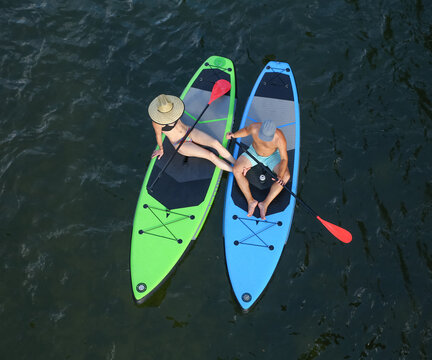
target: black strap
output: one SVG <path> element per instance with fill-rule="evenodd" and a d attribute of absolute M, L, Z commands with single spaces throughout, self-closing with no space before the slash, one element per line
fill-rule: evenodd
<path fill-rule="evenodd" d="M 138 230 L 140 235 L 144 234 L 151 235 L 157 237 L 174 241 L 180 244 L 182 240 L 176 237 L 173 233 L 167 226 L 174 223 L 188 219 L 194 220 L 194 216 L 173 212 L 167 208 L 163 209 L 148 206 L 146 203 L 143 207 L 151 212 L 155 218 L 159 221 L 161 225 L 151 227 L 151 228 Z M 155 212 L 156 211 L 160 211 L 165 213 L 167 218 L 172 214 L 179 215 L 182 217 L 168 222 L 163 222 Z M 171 237 L 164 236 L 159 234 L 151 233 L 153 232 L 149 232 L 163 227 L 170 233 Z"/>
<path fill-rule="evenodd" d="M 277 222 L 272 222 L 265 220 L 246 218 L 235 216 L 235 219 L 241 220 L 240 221 L 251 233 L 251 234 L 239 240 L 235 240 L 235 245 L 245 245 L 261 247 L 268 248 L 272 251 L 274 247 L 272 245 L 268 245 L 258 234 L 262 233 L 276 225 L 281 225 L 281 223 Z M 258 231 L 255 231 L 250 227 L 246 224 L 246 221 L 253 221 L 257 223 L 265 223 L 269 224 L 268 226 Z M 252 238 L 257 237 L 260 241 L 263 244 L 256 244 L 245 242 L 248 240 Z"/>

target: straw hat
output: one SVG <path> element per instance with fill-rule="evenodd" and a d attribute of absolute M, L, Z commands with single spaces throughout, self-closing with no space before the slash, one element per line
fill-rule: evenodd
<path fill-rule="evenodd" d="M 179 98 L 175 96 L 169 95 L 161 94 L 154 99 L 150 104 L 148 108 L 149 115 L 153 121 L 159 124 L 163 125 L 171 123 L 179 119 L 182 115 L 185 107 L 183 101 Z"/>

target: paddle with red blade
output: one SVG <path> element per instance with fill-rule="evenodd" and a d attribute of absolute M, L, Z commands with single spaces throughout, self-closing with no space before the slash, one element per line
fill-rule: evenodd
<path fill-rule="evenodd" d="M 151 193 L 154 186 L 178 152 L 180 148 L 183 144 L 191 132 L 198 123 L 204 113 L 213 101 L 219 98 L 229 92 L 231 88 L 231 85 L 229 81 L 223 79 L 219 79 L 221 80 L 216 81 L 212 89 L 210 99 L 208 103 L 202 111 L 194 123 L 187 132 L 174 152 L 163 168 L 159 173 L 151 185 L 147 189 Z"/>
<path fill-rule="evenodd" d="M 319 221 L 320 221 L 325 228 L 339 240 L 345 243 L 350 243 L 352 240 L 352 235 L 350 232 L 343 228 L 324 220 L 308 205 L 294 193 L 285 185 L 282 186 L 286 189 L 292 196 L 296 198 L 297 201 L 305 207 L 311 215 L 315 217 Z M 262 169 L 272 176 L 273 179 L 277 179 L 277 175 L 266 166 L 259 161 L 248 151 L 248 147 L 244 144 L 240 142 L 235 141 L 235 143 L 241 147 L 250 157 L 260 165 Z"/>

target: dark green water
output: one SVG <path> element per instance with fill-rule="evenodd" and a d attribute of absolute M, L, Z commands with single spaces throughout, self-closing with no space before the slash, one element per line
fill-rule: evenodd
<path fill-rule="evenodd" d="M 0 299 L 0 345 L 3 359 L 298 359 L 432 359 L 432 162 L 432 7 L 427 0 L 383 1 L 340 0 L 320 1 L 171 1 L 0 1 L 0 244 L 1 266 Z M 179 94 L 199 65 L 211 54 L 229 57 L 236 63 L 239 95 L 235 129 L 238 125 L 249 91 L 267 59 L 287 61 L 294 70 L 301 103 L 301 143 L 300 194 L 322 217 L 350 229 L 355 239 L 347 246 L 335 239 L 301 208 L 297 208 L 289 241 L 271 283 L 258 305 L 247 315 L 242 315 L 233 297 L 225 268 L 222 232 L 222 216 L 226 176 L 223 180 L 211 213 L 195 245 L 167 283 L 142 308 L 133 304 L 130 286 L 129 256 L 132 221 L 140 188 L 155 141 L 147 114 L 148 101 L 161 92 Z"/>

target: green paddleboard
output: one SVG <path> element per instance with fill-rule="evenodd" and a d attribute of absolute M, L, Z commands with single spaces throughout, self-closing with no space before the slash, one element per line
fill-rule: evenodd
<path fill-rule="evenodd" d="M 192 157 L 186 158 L 178 153 L 149 192 L 148 187 L 154 180 L 174 152 L 174 149 L 167 137 L 163 141 L 164 155 L 160 160 L 152 159 L 148 168 L 139 197 L 134 218 L 130 257 L 132 290 L 135 301 L 140 305 L 167 278 L 200 232 L 214 199 L 223 172 L 208 160 Z M 189 82 L 180 97 L 185 104 L 185 111 L 181 119 L 185 124 L 192 126 L 209 101 L 213 86 L 217 80 L 224 79 L 231 83 L 231 90 L 225 95 L 213 101 L 203 115 L 196 127 L 217 139 L 226 147 L 225 134 L 232 129 L 236 100 L 236 91 L 235 70 L 232 61 L 224 57 L 212 56 L 203 63 Z"/>

